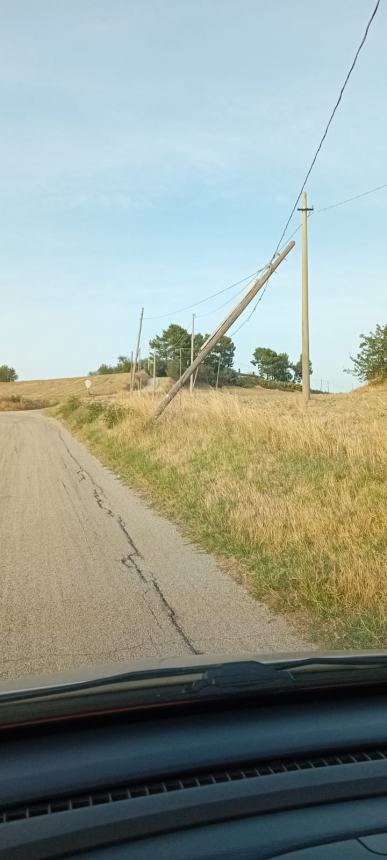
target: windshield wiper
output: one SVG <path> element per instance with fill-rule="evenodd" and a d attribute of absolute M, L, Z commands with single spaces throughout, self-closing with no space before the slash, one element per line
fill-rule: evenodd
<path fill-rule="evenodd" d="M 194 703 L 214 700 L 248 698 L 288 693 L 292 691 L 303 691 L 350 686 L 387 685 L 387 653 L 351 655 L 314 655 L 289 659 L 241 660 L 201 664 L 197 662 L 168 667 L 162 666 L 66 683 L 51 683 L 26 689 L 21 687 L 12 691 L 0 692 L 0 727 L 22 724 L 82 717 L 93 715 Z"/>

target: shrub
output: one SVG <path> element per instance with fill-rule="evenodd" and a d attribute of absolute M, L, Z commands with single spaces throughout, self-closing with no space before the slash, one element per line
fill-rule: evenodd
<path fill-rule="evenodd" d="M 91 423 L 99 417 L 103 413 L 104 409 L 104 405 L 102 401 L 94 401 L 87 405 L 87 423 Z"/>
<path fill-rule="evenodd" d="M 104 419 L 107 426 L 111 428 L 121 422 L 128 412 L 122 407 L 118 405 L 108 404 L 104 410 Z"/>
<path fill-rule="evenodd" d="M 26 400 L 19 398 L 19 401 L 22 409 L 25 410 L 44 409 L 49 407 L 55 405 L 55 402 L 45 399 L 36 399 L 32 400 L 26 399 Z"/>
<path fill-rule="evenodd" d="M 76 427 L 81 428 L 86 424 L 91 423 L 89 416 L 88 408 L 81 403 L 77 410 L 75 410 L 73 417 L 74 422 Z"/>
<path fill-rule="evenodd" d="M 8 397 L 2 397 L 0 400 L 0 411 L 14 411 L 37 410 L 46 408 L 55 404 L 51 401 L 43 399 L 34 399 L 24 398 L 18 395 L 12 395 Z"/>
<path fill-rule="evenodd" d="M 362 333 L 358 352 L 356 357 L 351 357 L 353 367 L 352 374 L 357 376 L 362 381 L 369 382 L 373 380 L 378 380 L 382 381 L 387 379 L 387 324 L 383 325 L 377 325 L 374 332 L 370 332 L 368 337 Z"/>
<path fill-rule="evenodd" d="M 80 397 L 72 396 L 63 404 L 61 408 L 62 414 L 66 417 L 70 415 L 77 410 L 78 410 L 81 404 Z"/>

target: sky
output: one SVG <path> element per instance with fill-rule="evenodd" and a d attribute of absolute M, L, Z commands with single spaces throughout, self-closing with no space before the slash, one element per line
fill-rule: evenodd
<path fill-rule="evenodd" d="M 15 367 L 21 379 L 82 375 L 133 350 L 141 306 L 145 308 L 142 355 L 150 339 L 173 321 L 190 329 L 193 310 L 198 331 L 210 332 L 232 307 L 240 286 L 191 310 L 178 311 L 251 274 L 271 258 L 376 0 L 174 0 L 2 0 L 0 42 L 0 362 Z M 315 217 L 309 223 L 310 352 L 313 365 L 313 386 L 348 391 L 357 381 L 344 372 L 358 347 L 359 335 L 387 322 L 385 260 L 387 189 Z M 319 209 L 387 182 L 386 151 L 387 116 L 385 111 L 387 6 L 383 0 L 307 187 L 309 205 Z M 271 280 L 257 310 L 235 335 L 237 368 L 248 372 L 254 348 L 264 345 L 298 358 L 301 350 L 301 249 L 298 234 L 296 247 Z M 289 230 L 299 225 L 297 212 Z"/>

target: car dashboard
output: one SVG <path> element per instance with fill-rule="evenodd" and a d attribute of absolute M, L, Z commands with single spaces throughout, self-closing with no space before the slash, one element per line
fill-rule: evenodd
<path fill-rule="evenodd" d="M 96 860 L 139 860 L 143 858 L 204 858 L 256 860 L 275 857 L 302 860 L 361 858 L 387 855 L 387 697 L 384 692 L 340 695 L 332 692 L 293 701 L 247 702 L 187 710 L 148 713 L 66 725 L 17 730 L 1 735 L 0 822 L 0 858 L 31 860 L 66 857 Z"/>

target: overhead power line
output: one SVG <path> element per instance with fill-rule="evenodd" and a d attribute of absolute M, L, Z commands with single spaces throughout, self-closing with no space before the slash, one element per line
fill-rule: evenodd
<path fill-rule="evenodd" d="M 228 305 L 237 298 L 249 287 L 250 283 L 252 283 L 252 278 L 251 281 L 245 285 L 240 289 L 220 305 L 202 314 L 195 314 L 196 319 L 202 319 L 211 315 L 217 312 L 222 309 Z"/>
<path fill-rule="evenodd" d="M 342 206 L 378 192 L 387 188 L 387 182 L 345 199 L 312 211 L 307 215 L 310 217 L 323 213 Z M 266 267 L 263 268 L 218 292 L 201 300 L 197 303 L 186 308 L 166 314 L 160 316 L 144 317 L 144 320 L 156 320 L 162 318 L 166 318 L 183 311 L 204 303 L 208 300 L 242 283 L 245 284 Z M 227 300 L 227 301 L 203 314 L 197 315 L 198 319 L 211 315 L 224 307 L 228 304 L 242 292 L 244 287 Z M 241 324 L 232 334 L 236 334 L 250 319 L 259 303 L 261 302 L 267 289 L 268 281 L 260 295 L 259 299 L 247 318 Z M 288 242 L 299 232 L 301 225 L 298 225 L 292 233 L 286 238 Z"/>
<path fill-rule="evenodd" d="M 291 211 L 283 229 L 271 260 L 276 256 L 284 239 L 288 227 L 296 210 L 299 200 L 313 169 L 328 133 L 330 127 L 341 101 L 345 90 L 356 64 L 359 55 L 366 41 L 372 23 L 380 5 L 380 0 L 376 4 L 366 26 L 364 33 L 347 74 L 329 118 L 320 141 L 315 152 Z M 168 313 L 144 318 L 148 321 L 166 318 L 194 308 L 253 278 L 265 270 L 267 264 L 244 278 L 192 304 Z M 387 187 L 385 184 L 353 197 L 316 211 L 315 214 L 332 209 Z M 250 320 L 266 291 L 266 286 L 249 315 L 233 334 L 235 334 Z M 287 238 L 287 242 L 298 232 L 299 227 Z"/>
<path fill-rule="evenodd" d="M 317 214 L 336 208 L 364 197 L 372 194 L 379 191 L 387 188 L 387 182 L 374 188 L 351 197 L 345 199 L 336 203 L 326 206 L 314 211 L 314 212 L 310 214 Z"/>
<path fill-rule="evenodd" d="M 375 193 L 387 188 L 387 182 L 366 191 L 329 205 L 316 210 L 313 210 L 308 213 L 308 218 L 331 210 L 337 208 Z M 249 322 L 255 311 L 258 305 L 262 300 L 265 294 L 269 282 L 267 282 L 257 302 L 248 316 L 231 335 L 232 336 L 238 333 L 243 326 Z M 299 231 L 302 225 L 298 225 L 296 229 L 287 237 L 287 241 L 290 241 Z"/>
<path fill-rule="evenodd" d="M 286 234 L 286 232 L 296 210 L 302 194 L 313 169 L 328 133 L 330 127 L 343 96 L 345 90 L 356 64 L 359 55 L 365 43 L 372 23 L 378 10 L 381 0 L 377 0 L 376 4 L 366 26 L 363 36 L 354 57 L 329 118 L 320 141 L 314 154 L 296 199 L 281 234 L 272 257 L 272 260 L 276 257 Z M 263 299 L 267 286 L 265 284 L 265 289 L 254 306 L 248 317 L 241 324 L 232 334 L 232 336 L 239 332 L 243 327 L 252 317 L 259 303 Z M 295 231 L 285 240 L 288 241 L 299 231 L 298 226 Z M 332 205 L 332 208 L 337 205 L 342 205 L 350 200 L 341 203 Z"/>
<path fill-rule="evenodd" d="M 177 309 L 173 311 L 159 315 L 147 317 L 144 317 L 144 320 L 151 321 L 166 318 L 178 314 L 196 307 L 218 296 L 239 285 L 251 280 L 266 269 L 268 264 L 267 264 L 241 279 L 210 295 L 196 302 L 182 308 Z"/>
<path fill-rule="evenodd" d="M 357 62 L 358 57 L 366 41 L 372 23 L 380 6 L 380 0 L 377 1 L 366 27 L 362 38 L 354 57 L 329 118 L 320 141 L 315 152 L 289 216 L 286 222 L 270 262 L 271 262 L 278 253 L 288 227 L 296 210 L 299 200 L 313 169 L 328 133 L 331 124 L 342 99 L 345 90 Z M 269 264 L 269 263 L 249 275 L 198 301 L 170 312 L 143 318 L 148 321 L 163 319 L 192 309 L 226 292 L 231 289 L 252 279 L 265 270 Z M 386 184 L 348 199 L 316 211 L 315 214 L 337 207 L 387 187 Z M 239 326 L 235 333 L 239 330 L 248 322 L 265 293 L 266 286 L 247 319 Z M 286 240 L 287 242 L 298 232 L 299 226 Z"/>
<path fill-rule="evenodd" d="M 308 214 L 308 218 L 342 206 L 380 191 L 387 188 L 387 182 L 366 191 L 337 202 L 315 210 L 310 211 Z M 296 229 L 288 236 L 286 241 L 290 241 L 299 231 L 302 225 L 298 225 Z"/>
<path fill-rule="evenodd" d="M 240 330 L 242 328 L 247 324 L 255 312 L 259 304 L 262 300 L 265 294 L 269 281 L 267 281 L 257 301 L 250 312 L 246 319 L 241 322 L 237 329 L 230 333 L 230 337 L 234 337 Z"/>
<path fill-rule="evenodd" d="M 234 287 L 247 282 L 251 280 L 264 270 L 268 264 L 262 267 L 249 275 L 229 285 L 221 290 L 202 299 L 197 302 L 183 308 L 160 315 L 144 317 L 144 321 L 151 321 L 165 318 L 173 316 L 202 304 L 226 292 Z M 387 182 L 366 191 L 329 205 L 313 211 L 309 213 L 308 217 L 328 211 L 378 192 L 387 188 Z M 204 314 L 198 315 L 198 318 L 210 315 L 228 304 L 234 297 L 239 295 L 242 290 L 239 290 L 236 294 L 221 305 Z M 300 224 L 287 238 L 286 241 L 290 241 L 300 230 Z M 258 301 L 261 301 L 267 288 L 266 285 Z"/>
<path fill-rule="evenodd" d="M 377 2 L 367 25 L 361 41 L 357 49 L 352 63 L 350 67 L 340 91 L 338 97 L 325 128 L 323 134 L 307 171 L 301 187 L 276 247 L 273 257 L 277 254 L 285 235 L 291 220 L 295 212 L 302 193 L 310 176 L 328 133 L 331 124 L 342 99 L 345 90 L 355 66 L 359 55 L 364 45 L 368 35 L 369 30 L 378 10 L 381 0 L 377 0 Z"/>

